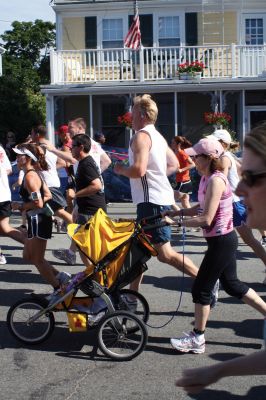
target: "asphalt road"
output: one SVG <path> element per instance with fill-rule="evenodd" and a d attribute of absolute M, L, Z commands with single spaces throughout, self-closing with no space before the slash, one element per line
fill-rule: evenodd
<path fill-rule="evenodd" d="M 69 333 L 64 317 L 56 315 L 57 324 L 53 335 L 43 344 L 32 347 L 23 346 L 10 336 L 6 326 L 6 315 L 11 304 L 33 292 L 45 293 L 49 292 L 49 286 L 45 285 L 34 267 L 24 263 L 21 257 L 21 246 L 9 238 L 1 238 L 0 243 L 9 263 L 0 266 L 0 368 L 1 372 L 0 400 L 52 400 L 87 399 L 106 400 L 112 398 L 119 400 L 151 400 L 158 399 L 169 400 L 190 398 L 174 386 L 174 381 L 180 374 L 182 369 L 210 364 L 260 350 L 262 343 L 262 319 L 259 314 L 237 300 L 230 298 L 221 290 L 218 304 L 211 314 L 206 335 L 207 342 L 205 355 L 179 354 L 170 346 L 169 339 L 191 329 L 193 320 L 193 306 L 190 293 L 191 280 L 169 266 L 161 264 L 154 258 L 149 261 L 149 269 L 146 273 L 141 290 L 149 302 L 151 313 L 149 324 L 155 326 L 166 324 L 176 309 L 182 295 L 180 307 L 173 321 L 161 329 L 149 328 L 149 340 L 146 349 L 136 358 L 129 362 L 115 362 L 103 356 L 97 348 L 97 337 L 95 331 L 89 331 L 85 333 Z M 262 376 L 227 378 L 222 380 L 194 398 L 201 399 L 243 399 L 266 400 L 266 379 Z M 265 275 L 263 266 L 246 246 L 240 243 L 238 269 L 240 278 L 248 283 L 266 299 L 266 287 L 261 284 Z M 54 232 L 52 240 L 47 243 L 47 259 L 60 269 L 73 273 L 83 270 L 81 262 L 76 266 L 68 266 L 53 258 L 51 250 L 69 245 L 69 240 L 65 234 Z M 206 244 L 198 232 L 188 232 L 185 241 L 185 253 L 191 257 L 196 264 L 200 264 Z M 134 209 L 131 205 L 121 204 L 109 205 L 109 211 L 112 216 L 134 217 Z M 173 244 L 177 251 L 182 251 L 181 234 L 174 233 Z M 12 224 L 20 224 L 16 217 L 12 217 Z"/>

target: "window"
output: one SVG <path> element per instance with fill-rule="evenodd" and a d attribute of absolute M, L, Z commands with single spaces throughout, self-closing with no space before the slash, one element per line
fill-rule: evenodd
<path fill-rule="evenodd" d="M 263 45 L 264 41 L 264 35 L 263 18 L 246 18 L 245 21 L 245 43 L 248 45 Z"/>
<path fill-rule="evenodd" d="M 123 20 L 121 19 L 103 19 L 102 22 L 102 30 L 103 28 L 102 37 L 102 44 L 103 48 L 123 48 Z"/>
<path fill-rule="evenodd" d="M 179 17 L 177 16 L 169 16 L 165 17 L 159 17 L 159 45 L 160 47 L 169 46 L 179 46 L 180 44 L 180 30 Z"/>

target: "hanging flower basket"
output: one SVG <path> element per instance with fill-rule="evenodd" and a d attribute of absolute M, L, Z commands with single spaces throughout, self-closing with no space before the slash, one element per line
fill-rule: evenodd
<path fill-rule="evenodd" d="M 124 127 L 132 128 L 132 113 L 130 112 L 126 112 L 126 113 L 120 116 L 118 116 L 117 120 L 119 124 L 120 125 Z"/>
<path fill-rule="evenodd" d="M 223 113 L 215 112 L 205 112 L 204 115 L 204 120 L 206 124 L 210 125 L 214 125 L 219 126 L 228 127 L 229 124 L 232 118 L 230 115 L 224 112 Z"/>

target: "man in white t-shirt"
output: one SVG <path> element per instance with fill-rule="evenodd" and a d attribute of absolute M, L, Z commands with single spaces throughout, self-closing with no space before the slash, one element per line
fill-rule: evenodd
<path fill-rule="evenodd" d="M 24 234 L 17 229 L 10 226 L 9 222 L 9 218 L 11 214 L 11 193 L 8 179 L 8 175 L 12 173 L 12 167 L 8 158 L 5 151 L 1 145 L 0 148 L 0 191 L 1 195 L 0 210 L 0 234 L 6 236 L 10 237 L 15 240 L 23 244 L 25 240 Z M 0 264 L 6 264 L 6 260 L 0 250 Z"/>
<path fill-rule="evenodd" d="M 109 157 L 101 147 L 95 140 L 91 139 L 91 149 L 89 154 L 94 160 L 100 169 L 101 173 L 111 164 L 111 160 Z M 69 249 L 59 249 L 52 252 L 55 257 L 62 260 L 71 265 L 76 265 L 76 248 L 73 242 Z M 77 118 L 68 122 L 68 130 L 70 134 L 71 139 L 78 134 L 86 134 L 86 121 L 82 118 Z M 74 173 L 76 173 L 78 166 L 78 161 L 73 157 L 71 153 L 66 152 L 59 150 L 53 146 L 50 145 L 46 148 L 55 154 L 60 158 L 69 163 L 73 164 L 74 168 Z M 73 217 L 75 221 L 76 211 L 74 208 Z"/>
<path fill-rule="evenodd" d="M 130 179 L 131 190 L 133 202 L 137 205 L 137 219 L 141 219 L 153 215 L 157 215 L 170 209 L 175 202 L 172 188 L 167 177 L 178 170 L 178 162 L 176 157 L 161 134 L 156 129 L 154 125 L 157 119 L 158 111 L 156 103 L 151 99 L 150 95 L 144 95 L 135 97 L 132 113 L 132 126 L 135 131 L 129 147 L 129 167 L 121 164 L 116 164 L 114 170 L 115 173 L 126 176 Z M 166 226 L 155 229 L 149 232 L 152 237 L 152 241 L 158 252 L 158 259 L 163 262 L 173 266 L 177 269 L 184 272 L 192 277 L 196 277 L 198 269 L 190 259 L 176 252 L 172 247 L 170 243 L 171 237 L 171 230 L 170 226 Z M 131 289 L 138 290 L 141 277 L 131 284 Z"/>

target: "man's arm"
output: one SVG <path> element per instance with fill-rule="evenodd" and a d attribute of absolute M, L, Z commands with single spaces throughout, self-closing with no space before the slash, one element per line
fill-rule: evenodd
<path fill-rule="evenodd" d="M 108 156 L 106 152 L 102 152 L 104 153 L 101 153 L 100 160 L 100 164 L 101 172 L 105 171 L 109 166 L 111 164 L 111 160 L 109 156 Z"/>
<path fill-rule="evenodd" d="M 169 146 L 167 149 L 166 157 L 167 155 L 167 172 L 166 170 L 167 176 L 173 175 L 171 174 L 175 173 L 179 169 L 180 165 L 178 160 L 175 154 Z"/>
<path fill-rule="evenodd" d="M 89 197 L 90 196 L 94 194 L 95 194 L 102 189 L 102 184 L 100 179 L 98 178 L 97 178 L 92 181 L 91 181 L 89 185 L 82 189 L 81 189 L 75 193 L 73 189 L 71 192 L 71 198 Z"/>
<path fill-rule="evenodd" d="M 45 146 L 46 148 L 53 153 L 59 158 L 63 159 L 65 161 L 70 163 L 71 164 L 75 164 L 77 161 L 72 155 L 70 152 L 67 152 L 59 150 L 54 146 L 51 143 L 47 142 L 46 141 Z"/>
<path fill-rule="evenodd" d="M 148 134 L 140 131 L 135 136 L 132 144 L 131 145 L 134 160 L 132 165 L 128 167 L 120 164 L 116 164 L 114 168 L 114 172 L 118 174 L 123 175 L 129 178 L 140 178 L 145 175 L 147 168 L 149 153 L 151 146 L 151 140 Z"/>
<path fill-rule="evenodd" d="M 218 381 L 219 379 L 230 376 L 262 375 L 266 375 L 266 351 L 263 350 L 258 352 L 245 356 L 222 362 L 206 367 L 184 370 L 181 377 L 180 376 L 176 382 L 176 386 L 181 387 L 188 393 L 193 394 L 198 393 L 208 386 Z"/>

